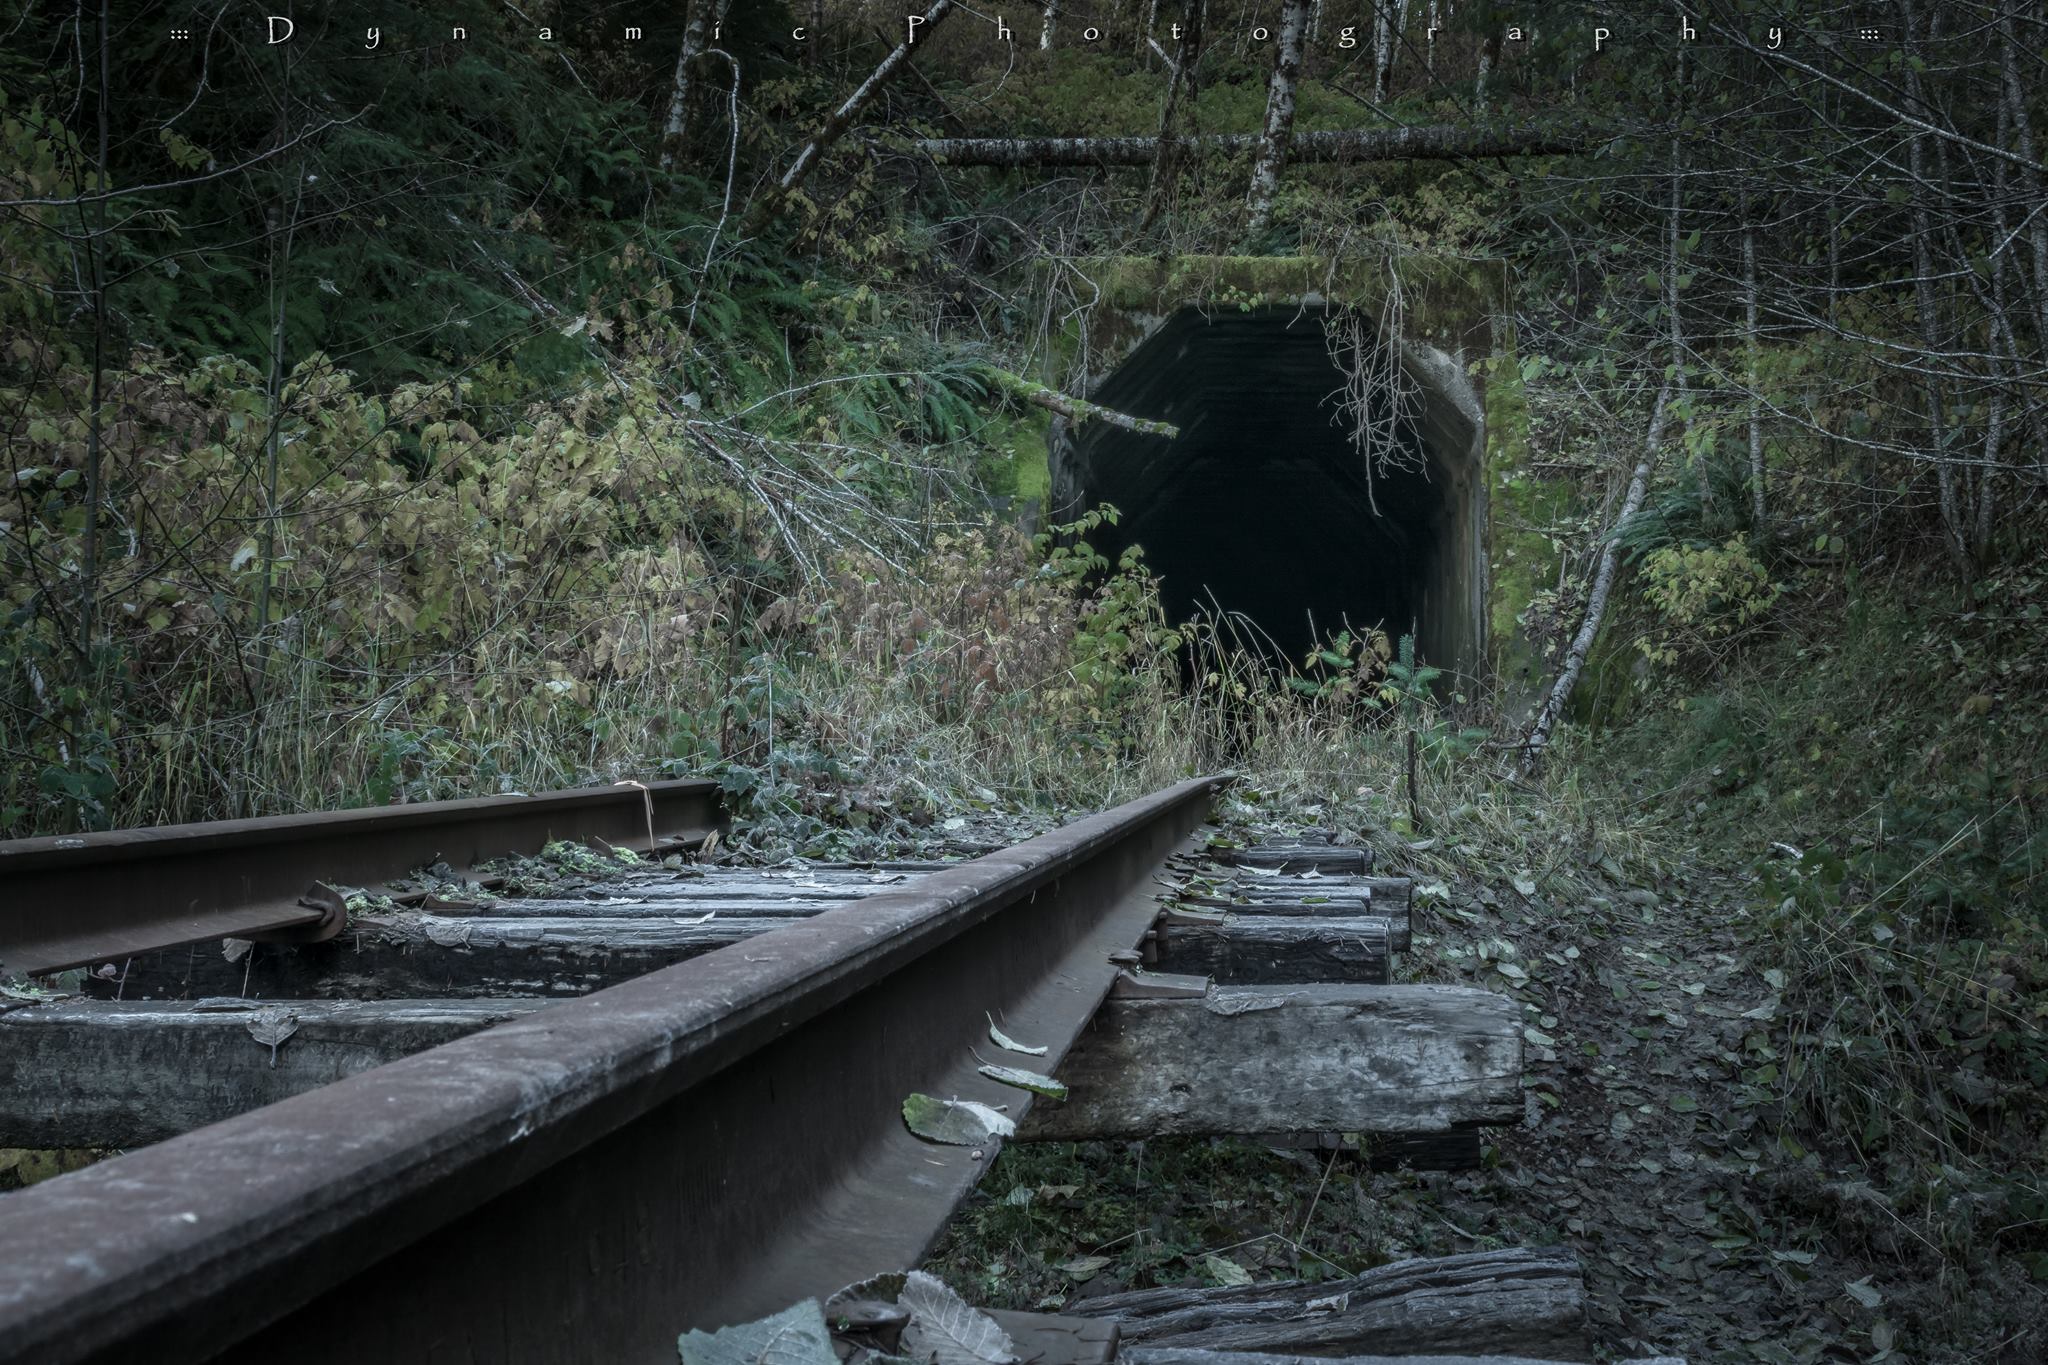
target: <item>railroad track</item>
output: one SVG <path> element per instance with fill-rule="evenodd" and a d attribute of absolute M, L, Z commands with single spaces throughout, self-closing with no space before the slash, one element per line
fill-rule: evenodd
<path fill-rule="evenodd" d="M 759 869 L 625 862 L 573 895 L 536 898 L 439 889 L 349 913 L 342 888 L 382 886 L 430 864 L 458 884 L 467 868 L 564 838 L 667 856 L 702 848 L 725 823 L 711 784 L 684 782 L 0 844 L 0 973 L 86 968 L 85 991 L 64 999 L 0 996 L 0 1146 L 123 1148 L 123 1154 L 0 1199 L 0 1361 L 674 1361 L 678 1332 L 744 1322 L 918 1260 L 996 1154 L 1002 1133 L 938 1144 L 906 1126 L 913 1094 L 986 1106 L 1023 1141 L 1234 1133 L 1305 1144 L 1364 1134 L 1375 1159 L 1443 1167 L 1475 1162 L 1480 1127 L 1521 1120 L 1519 1010 L 1483 990 L 1391 984 L 1411 932 L 1408 882 L 1373 874 L 1369 852 L 1308 836 L 1251 849 L 1211 848 L 1214 779 L 1196 779 L 968 863 Z M 1227 1307 L 1231 1352 L 1371 1349 L 1587 1359 L 1577 1267 L 1555 1252 L 1500 1252 L 1368 1271 L 1337 1303 L 1260 1286 L 1259 1312 Z M 1210 1338 L 1186 1330 L 1190 1305 L 1153 1294 L 1096 1300 L 1092 1319 L 997 1315 L 1033 1360 L 1106 1362 L 1199 1365 Z M 1059 1103 L 985 1074 L 991 1060 L 1049 1072 L 1066 1085 Z M 1044 1054 L 1003 1052 L 995 1033 Z"/>

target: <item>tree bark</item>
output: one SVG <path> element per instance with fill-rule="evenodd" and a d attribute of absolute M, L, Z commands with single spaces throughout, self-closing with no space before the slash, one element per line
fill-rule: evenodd
<path fill-rule="evenodd" d="M 979 366 L 979 372 L 1008 394 L 1061 416 L 1075 423 L 1096 420 L 1129 432 L 1173 439 L 1179 435 L 1179 428 L 1171 423 L 1140 418 L 1095 404 L 992 366 Z"/>
<path fill-rule="evenodd" d="M 1285 164 L 1295 115 L 1296 91 L 1302 60 L 1303 38 L 1309 0 L 1284 0 L 1280 18 L 1275 65 L 1270 79 L 1265 123 L 1251 177 L 1248 199 L 1250 210 L 1246 236 L 1256 238 L 1263 234 L 1270 224 L 1281 171 Z"/>
<path fill-rule="evenodd" d="M 748 216 L 748 227 L 757 229 L 775 216 L 792 195 L 798 191 L 824 155 L 889 82 L 912 60 L 916 44 L 909 36 L 890 52 L 869 76 L 830 115 L 799 152 L 775 186 L 757 200 Z M 955 0 L 933 0 L 916 35 L 916 41 L 925 41 L 955 8 Z"/>
<path fill-rule="evenodd" d="M 1059 0 L 1046 0 L 1043 10 L 1041 31 L 1038 46 L 1041 51 L 1048 51 L 1052 48 L 1060 10 Z"/>
<path fill-rule="evenodd" d="M 1298 163 L 1340 163 L 1415 160 L 1444 160 L 1565 154 L 1584 150 L 1587 136 L 1532 126 L 1485 131 L 1452 124 L 1400 128 L 1309 131 L 1294 135 L 1289 142 L 1288 159 Z M 1142 167 L 1157 161 L 1159 138 L 1150 136 L 1105 137 L 932 138 L 913 144 L 920 153 L 946 165 L 1008 168 L 1081 166 Z M 1183 150 L 1226 155 L 1240 154 L 1259 146 L 1259 136 L 1244 134 L 1213 134 L 1175 140 Z"/>

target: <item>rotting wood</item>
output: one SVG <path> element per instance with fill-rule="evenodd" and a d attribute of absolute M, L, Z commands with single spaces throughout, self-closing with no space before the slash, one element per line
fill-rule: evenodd
<path fill-rule="evenodd" d="M 1156 966 L 1160 971 L 1206 975 L 1226 984 L 1274 984 L 1322 982 L 1383 985 L 1390 980 L 1391 922 L 1384 917 L 1345 918 L 1234 917 L 1215 927 L 1164 923 L 1158 930 Z"/>
<path fill-rule="evenodd" d="M 1362 846 L 1344 846 L 1325 844 L 1282 844 L 1274 843 L 1243 849 L 1218 850 L 1217 861 L 1234 866 L 1267 869 L 1283 873 L 1301 873 L 1316 871 L 1326 875 L 1363 875 L 1371 870 L 1373 859 L 1371 850 Z"/>
<path fill-rule="evenodd" d="M 546 1007 L 543 1000 L 282 1001 L 296 1015 L 297 1029 L 275 1052 L 252 1041 L 247 1024 L 262 1002 L 224 999 L 204 1002 L 66 1001 L 31 1006 L 0 1015 L 0 1148 L 127 1148 L 163 1140 Z"/>
<path fill-rule="evenodd" d="M 1341 987 L 1215 993 L 1215 1006 L 1199 995 L 1200 979 L 1135 977 L 1135 985 L 1176 991 L 1170 998 L 1125 998 L 1119 992 L 1058 1070 L 1082 1083 L 1065 1105 L 1034 1105 L 1024 1133 L 1075 1139 L 1115 1138 L 1154 1131 L 1257 1136 L 1289 1129 L 1309 1135 L 1288 1141 L 1321 1146 L 1317 1131 L 1367 1133 L 1372 1164 L 1437 1169 L 1465 1164 L 1461 1136 L 1446 1125 L 1519 1118 L 1519 1038 L 1509 1002 L 1465 987 L 1399 987 L 1380 992 Z M 550 1005 L 539 999 L 352 1001 L 214 999 L 200 1002 L 70 1001 L 28 1006 L 0 1016 L 0 1146 L 130 1148 L 213 1123 Z M 246 1029 L 258 1006 L 291 1009 L 298 1029 L 278 1050 L 275 1065 Z M 1239 1070 L 1262 1089 L 1232 1078 Z"/>
<path fill-rule="evenodd" d="M 1584 139 L 1549 129 L 1511 127 L 1488 131 L 1453 124 L 1389 129 L 1298 131 L 1291 138 L 1287 156 L 1290 163 L 1341 163 L 1413 160 L 1447 160 L 1570 153 L 1584 149 Z M 950 165 L 995 167 L 1150 166 L 1156 161 L 1158 139 L 1151 135 L 1113 137 L 933 138 L 913 143 L 918 152 Z M 1258 134 L 1212 134 L 1176 139 L 1183 154 L 1238 155 L 1257 149 Z"/>
<path fill-rule="evenodd" d="M 1328 1358 L 1366 1350 L 1399 1356 L 1505 1351 L 1514 1357 L 1588 1359 L 1583 1278 L 1577 1259 L 1566 1249 L 1511 1249 L 1391 1263 L 1345 1280 L 1315 1283 L 1287 1282 L 1231 1288 L 1147 1290 L 1076 1301 L 1066 1311 L 1116 1321 L 1126 1347 L 1191 1347 L 1208 1351 L 1294 1353 Z"/>
<path fill-rule="evenodd" d="M 1473 988 L 1427 985 L 1384 987 L 1313 985 L 1283 989 L 1236 990 L 1219 987 L 1200 1000 L 1110 1000 L 1054 1071 L 1070 1088 L 1064 1104 L 1032 1106 L 1019 1137 L 1037 1140 L 1290 1132 L 1431 1133 L 1467 1125 L 1515 1123 L 1522 1117 L 1520 1012 L 1510 999 Z"/>
<path fill-rule="evenodd" d="M 87 991 L 104 998 L 180 999 L 245 995 L 268 999 L 381 999 L 534 995 L 557 998 L 585 994 L 791 924 L 790 917 L 715 914 L 705 921 L 702 910 L 659 917 L 518 916 L 414 914 L 358 916 L 345 933 L 326 943 L 285 948 L 257 945 L 248 957 L 228 958 L 215 943 L 134 958 L 116 978 L 88 978 Z"/>

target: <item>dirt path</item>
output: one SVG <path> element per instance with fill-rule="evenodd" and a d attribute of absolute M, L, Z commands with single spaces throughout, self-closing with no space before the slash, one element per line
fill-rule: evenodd
<path fill-rule="evenodd" d="M 1731 876 L 1697 875 L 1656 888 L 1626 888 L 1558 904 L 1524 888 L 1447 887 L 1429 943 L 1418 937 L 1414 976 L 1486 985 L 1525 1002 L 1529 1123 L 1499 1135 L 1497 1168 L 1449 1183 L 1441 1211 L 1475 1235 L 1534 1243 L 1556 1239 L 1577 1249 L 1585 1266 L 1595 1338 L 1616 1352 L 1683 1354 L 1695 1362 L 1901 1359 L 1898 1297 L 1925 1297 L 1925 1285 L 1888 1283 L 1865 1236 L 1881 1205 L 1848 1171 L 1827 1175 L 1775 1120 L 1781 975 L 1749 967 L 1737 933 L 1747 889 Z M 1966 1351 L 1953 1359 L 2039 1359 L 2038 1355 L 1979 1355 Z M 1918 1302 L 1908 1316 L 1922 1316 L 1937 1305 Z"/>

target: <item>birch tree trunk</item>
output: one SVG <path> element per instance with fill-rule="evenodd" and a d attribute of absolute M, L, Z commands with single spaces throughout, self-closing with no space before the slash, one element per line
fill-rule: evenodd
<path fill-rule="evenodd" d="M 1140 224 L 1140 232 L 1149 231 L 1164 209 L 1173 188 L 1177 145 L 1175 126 L 1179 103 L 1184 97 L 1190 109 L 1194 106 L 1198 93 L 1198 70 L 1206 0 L 1187 0 L 1184 22 L 1167 91 L 1163 101 L 1157 151 L 1153 166 L 1153 185 L 1147 208 Z"/>
<path fill-rule="evenodd" d="M 1669 151 L 1670 181 L 1663 296 L 1672 320 L 1670 332 L 1671 358 L 1656 398 L 1642 450 L 1634 466 L 1622 504 L 1604 539 L 1581 625 L 1571 641 L 1557 677 L 1538 712 L 1523 744 L 1519 765 L 1524 776 L 1534 771 L 1565 709 L 1599 633 L 1619 566 L 1621 536 L 1642 508 L 1664 442 L 1667 423 L 1682 362 L 1682 337 L 1676 318 L 1680 231 L 1683 204 L 1682 137 L 1678 119 L 1674 116 Z"/>
<path fill-rule="evenodd" d="M 1475 84 L 1474 101 L 1475 111 L 1483 116 L 1487 110 L 1489 81 L 1493 70 L 1498 61 L 1500 50 L 1500 39 L 1497 32 L 1489 30 L 1482 43 Z"/>
<path fill-rule="evenodd" d="M 1270 224 L 1274 199 L 1285 160 L 1295 114 L 1296 90 L 1302 59 L 1303 39 L 1309 0 L 1284 0 L 1279 22 L 1278 49 L 1270 83 L 1266 119 L 1250 183 L 1248 236 L 1255 238 L 1263 233 Z"/>
<path fill-rule="evenodd" d="M 1766 482 L 1760 385 L 1759 297 L 1757 284 L 1755 234 L 1751 210 L 1751 194 L 1746 182 L 1739 192 L 1739 214 L 1741 221 L 1742 290 L 1745 319 L 1746 381 L 1748 391 L 1747 405 L 1751 515 L 1753 533 L 1761 544 L 1768 535 Z"/>
<path fill-rule="evenodd" d="M 1060 10 L 1059 0 L 1048 0 L 1043 9 L 1041 33 L 1038 46 L 1041 51 L 1046 51 L 1052 48 Z"/>
<path fill-rule="evenodd" d="M 1408 0 L 1378 0 L 1375 9 L 1375 71 L 1373 100 L 1376 105 L 1384 102 L 1387 97 L 1398 48 L 1405 34 Z"/>
<path fill-rule="evenodd" d="M 877 67 L 827 118 L 798 154 L 774 187 L 757 200 L 747 219 L 750 227 L 757 228 L 773 217 L 800 188 L 828 149 L 838 140 L 888 83 L 912 60 L 916 44 L 909 35 Z M 916 34 L 916 41 L 924 41 L 954 9 L 956 0 L 933 0 Z"/>
<path fill-rule="evenodd" d="M 673 171 L 686 146 L 690 118 L 692 87 L 692 68 L 703 47 L 714 0 L 690 0 L 682 43 L 677 58 L 659 158 L 660 169 L 665 172 Z"/>

